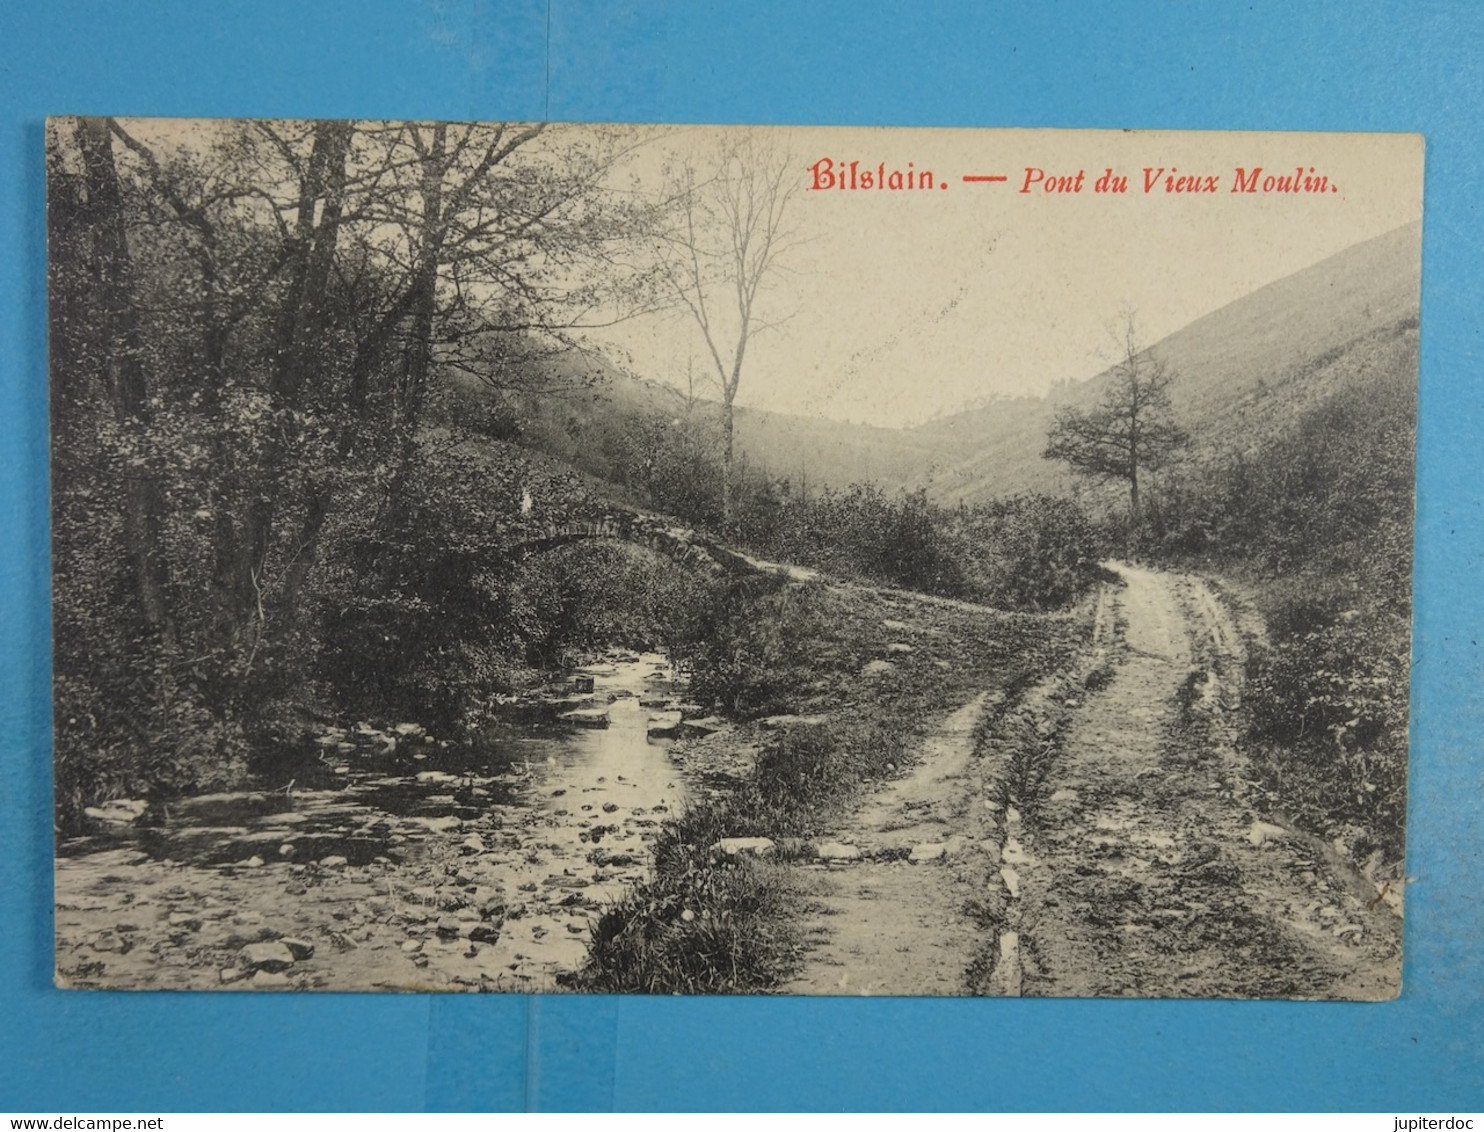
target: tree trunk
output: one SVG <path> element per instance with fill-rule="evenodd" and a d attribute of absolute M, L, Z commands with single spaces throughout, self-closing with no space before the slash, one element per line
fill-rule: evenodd
<path fill-rule="evenodd" d="M 280 412 L 301 409 L 305 402 L 304 389 L 317 383 L 321 374 L 321 346 L 326 296 L 343 207 L 351 125 L 343 122 L 317 122 L 307 170 L 301 182 L 287 286 L 275 320 L 275 363 L 270 386 L 273 410 Z M 283 476 L 291 458 L 279 427 L 269 431 L 257 475 L 261 485 L 245 515 L 235 557 L 238 597 L 235 622 L 239 625 L 266 610 L 260 600 L 260 576 L 272 547 L 275 515 L 287 492 Z M 276 622 L 272 635 L 278 638 L 291 629 L 303 578 L 314 557 L 315 545 L 327 515 L 328 501 L 317 488 L 306 502 L 306 514 L 298 538 L 299 549 L 282 590 L 268 601 Z M 268 626 L 259 625 L 260 642 Z"/>
<path fill-rule="evenodd" d="M 728 397 L 723 402 L 723 421 L 722 504 L 722 518 L 723 534 L 727 537 L 731 537 L 734 517 L 733 492 L 734 428 L 734 412 L 732 399 Z"/>
<path fill-rule="evenodd" d="M 122 193 L 115 164 L 109 121 L 103 118 L 78 119 L 78 141 L 85 171 L 86 199 L 85 229 L 92 233 L 93 307 L 107 341 L 105 383 L 118 421 L 131 434 L 147 433 L 152 413 L 131 284 L 131 266 L 126 237 Z M 168 576 L 163 529 L 163 503 L 157 483 L 144 464 L 131 464 L 124 474 L 124 527 L 126 550 L 142 617 L 147 628 L 168 638 L 173 636 L 167 598 Z"/>
<path fill-rule="evenodd" d="M 443 210 L 443 181 L 447 171 L 446 124 L 434 125 L 431 144 L 422 157 L 421 195 L 422 199 L 421 239 L 410 287 L 410 323 L 396 421 L 397 456 L 388 488 L 386 513 L 394 520 L 401 510 L 404 492 L 416 449 L 417 436 L 432 368 L 433 347 L 432 340 L 437 312 L 437 284 L 445 234 Z"/>

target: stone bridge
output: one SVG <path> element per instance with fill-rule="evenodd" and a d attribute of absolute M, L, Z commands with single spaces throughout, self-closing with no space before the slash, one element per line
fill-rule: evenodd
<path fill-rule="evenodd" d="M 617 508 L 610 508 L 603 511 L 570 517 L 559 522 L 542 524 L 534 514 L 528 524 L 528 534 L 518 546 L 526 554 L 537 554 L 585 540 L 610 540 L 626 542 L 646 547 L 691 568 L 715 574 L 748 575 L 773 575 L 796 581 L 809 580 L 817 575 L 810 569 L 762 561 L 728 547 L 711 537 L 690 529 L 676 526 L 663 518 Z"/>

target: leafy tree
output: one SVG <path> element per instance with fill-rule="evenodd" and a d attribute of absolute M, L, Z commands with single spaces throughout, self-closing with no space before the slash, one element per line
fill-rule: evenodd
<path fill-rule="evenodd" d="M 1187 442 L 1186 433 L 1173 422 L 1168 390 L 1175 377 L 1161 360 L 1139 347 L 1131 319 L 1122 337 L 1123 356 L 1110 375 L 1108 386 L 1096 407 L 1086 411 L 1069 405 L 1057 410 L 1042 457 L 1066 462 L 1074 472 L 1102 481 L 1120 480 L 1128 484 L 1131 527 L 1137 530 L 1140 518 L 1140 476 L 1159 469 Z"/>
<path fill-rule="evenodd" d="M 119 793 L 159 795 L 234 778 L 257 749 L 300 733 L 309 715 L 356 698 L 428 704 L 450 718 L 476 713 L 482 691 L 500 687 L 549 626 L 511 626 L 521 490 L 537 490 L 525 458 L 509 452 L 481 467 L 452 457 L 446 384 L 455 372 L 494 392 L 541 386 L 550 371 L 531 358 L 562 347 L 575 324 L 620 315 L 632 275 L 610 252 L 631 234 L 632 197 L 609 192 L 611 170 L 632 138 L 626 131 L 493 124 L 281 121 L 173 123 L 61 118 L 48 125 L 58 796 L 63 825 L 74 826 L 84 806 Z M 380 648 L 386 662 L 371 679 L 362 661 Z M 572 497 L 566 486 L 551 493 L 556 506 Z"/>

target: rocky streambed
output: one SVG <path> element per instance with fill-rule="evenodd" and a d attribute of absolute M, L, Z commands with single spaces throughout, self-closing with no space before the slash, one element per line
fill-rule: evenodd
<path fill-rule="evenodd" d="M 670 754 L 670 737 L 687 734 L 667 661 L 655 654 L 613 656 L 577 672 L 565 690 L 512 706 L 511 717 L 468 746 L 440 743 L 415 723 L 333 731 L 321 737 L 316 754 L 287 765 L 277 788 L 187 798 L 172 804 L 162 825 L 143 826 L 127 805 L 113 807 L 100 833 L 59 845 L 56 876 L 57 981 L 66 986 L 124 989 L 545 990 L 584 961 L 592 917 L 649 869 L 651 842 L 660 823 L 687 800 L 687 787 Z"/>

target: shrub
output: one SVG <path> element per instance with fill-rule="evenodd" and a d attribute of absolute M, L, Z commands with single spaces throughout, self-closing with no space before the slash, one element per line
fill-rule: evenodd
<path fill-rule="evenodd" d="M 1100 578 L 1099 559 L 1104 546 L 1091 519 L 1077 503 L 1066 498 L 1027 493 L 980 505 L 965 513 L 962 530 L 972 565 L 969 572 L 971 588 L 979 599 L 1001 608 L 1036 611 L 1063 607 L 1087 592 Z"/>
<path fill-rule="evenodd" d="M 784 586 L 781 580 L 750 579 L 721 583 L 693 607 L 683 652 L 690 670 L 692 694 L 703 703 L 716 703 L 735 718 L 749 718 L 795 710 L 802 686 L 814 677 L 813 654 L 826 629 L 822 606 L 826 588 L 820 583 Z"/>
<path fill-rule="evenodd" d="M 787 925 L 792 896 L 778 867 L 766 862 L 739 858 L 720 863 L 657 871 L 656 880 L 636 888 L 607 909 L 593 927 L 587 965 L 572 981 L 586 990 L 613 993 L 734 993 L 772 988 L 791 964 L 795 942 Z"/>
<path fill-rule="evenodd" d="M 1287 804 L 1324 828 L 1351 821 L 1372 830 L 1392 858 L 1400 857 L 1406 793 L 1408 659 L 1405 648 L 1406 625 L 1384 617 L 1363 618 L 1357 611 L 1345 611 L 1351 615 L 1281 639 L 1250 661 L 1248 696 L 1250 708 L 1249 742 L 1255 745 L 1261 767 Z"/>

